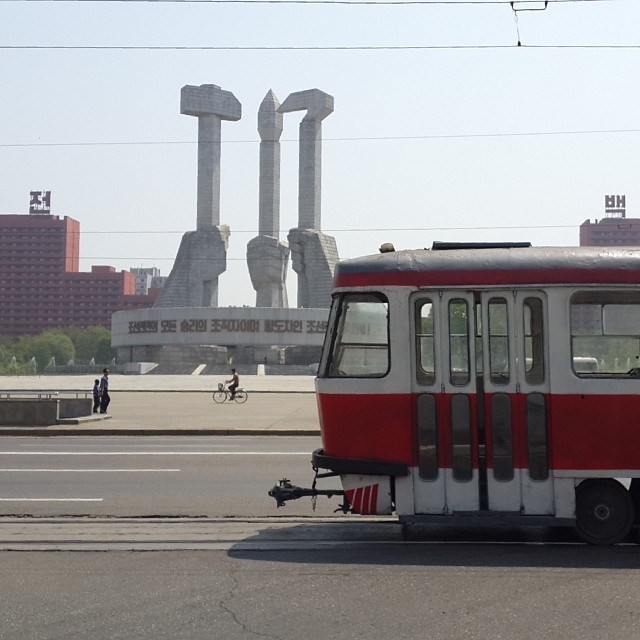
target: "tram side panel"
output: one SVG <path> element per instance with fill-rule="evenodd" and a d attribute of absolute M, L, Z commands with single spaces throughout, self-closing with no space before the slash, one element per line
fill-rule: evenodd
<path fill-rule="evenodd" d="M 637 477 L 640 460 L 640 401 L 636 392 L 628 395 L 597 393 L 591 393 L 586 391 L 581 394 L 552 394 L 550 399 L 552 422 L 553 443 L 552 464 L 555 474 L 560 477 L 572 476 L 576 478 L 595 477 Z"/>
<path fill-rule="evenodd" d="M 602 371 L 580 372 L 573 359 L 571 344 L 571 326 L 570 307 L 572 299 L 584 291 L 580 288 L 557 288 L 550 296 L 550 368 L 551 390 L 548 409 L 551 468 L 558 477 L 614 477 L 622 471 L 632 477 L 640 475 L 640 379 L 619 375 L 615 377 L 604 377 Z M 607 292 L 607 287 L 598 287 L 598 291 Z"/>
<path fill-rule="evenodd" d="M 323 449 L 327 455 L 341 458 L 400 463 L 415 466 L 415 439 L 411 426 L 414 422 L 411 395 L 407 393 L 371 393 L 371 384 L 363 380 L 345 379 L 332 381 L 322 386 L 338 387 L 340 393 L 330 390 L 317 394 Z"/>
<path fill-rule="evenodd" d="M 547 368 L 550 389 L 543 397 L 547 434 L 549 471 L 553 479 L 553 503 L 535 508 L 530 513 L 554 513 L 558 517 L 575 517 L 575 487 L 582 479 L 592 477 L 640 477 L 640 399 L 638 379 L 580 377 L 572 368 L 570 317 L 570 297 L 581 290 L 571 287 L 551 287 L 546 289 L 549 298 L 548 317 L 549 346 Z M 390 368 L 385 376 L 370 378 L 325 378 L 318 381 L 318 405 L 324 450 L 327 455 L 341 458 L 406 464 L 415 476 L 419 464 L 417 446 L 417 407 L 419 395 L 427 393 L 433 396 L 437 413 L 438 469 L 445 474 L 452 468 L 451 415 L 451 396 L 436 389 L 417 389 L 410 364 L 413 358 L 412 325 L 407 311 L 410 291 L 386 291 L 390 307 Z M 512 449 L 514 469 L 528 472 L 525 394 L 516 393 L 511 399 L 514 421 Z M 372 479 L 356 476 L 342 478 L 351 503 L 361 505 L 356 511 L 373 512 L 372 488 L 365 498 L 366 487 L 375 485 Z M 415 513 L 414 483 L 408 478 L 395 478 L 396 511 L 399 515 Z M 487 412 L 493 398 L 489 392 L 485 399 L 485 427 L 487 431 L 487 471 L 492 474 L 494 465 L 490 416 Z M 473 421 L 472 430 L 473 469 L 477 471 L 477 424 Z M 438 484 L 434 481 L 431 494 L 438 494 Z M 472 417 L 478 415 L 475 404 L 471 409 Z M 530 488 L 523 485 L 523 497 Z M 436 500 L 431 507 L 437 512 Z M 529 482 L 525 474 L 523 484 Z"/>

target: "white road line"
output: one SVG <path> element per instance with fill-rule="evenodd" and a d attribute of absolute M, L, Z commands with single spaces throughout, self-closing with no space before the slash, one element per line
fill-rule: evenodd
<path fill-rule="evenodd" d="M 103 498 L 0 498 L 0 502 L 98 502 L 103 501 Z"/>
<path fill-rule="evenodd" d="M 299 452 L 276 452 L 242 451 L 225 452 L 213 451 L 196 452 L 182 451 L 167 451 L 163 452 L 151 451 L 120 451 L 106 452 L 50 451 L 0 451 L 0 455 L 12 456 L 33 456 L 37 455 L 50 456 L 60 456 L 64 455 L 73 456 L 139 456 L 143 455 L 152 456 L 254 456 L 311 456 L 311 451 Z"/>
<path fill-rule="evenodd" d="M 30 469 L 8 468 L 0 468 L 0 473 L 11 472 L 36 472 L 59 473 L 128 473 L 159 472 L 157 473 L 172 472 L 179 472 L 181 469 L 128 469 L 124 468 L 120 469 L 54 469 L 40 468 Z"/>

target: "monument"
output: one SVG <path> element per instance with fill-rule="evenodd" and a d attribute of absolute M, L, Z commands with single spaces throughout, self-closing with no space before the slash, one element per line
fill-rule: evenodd
<path fill-rule="evenodd" d="M 259 179 L 259 235 L 248 242 L 247 249 L 247 263 L 252 284 L 256 292 L 256 307 L 287 308 L 288 304 L 286 285 L 286 277 L 289 253 L 288 245 L 279 241 L 280 215 L 280 144 L 279 140 L 283 130 L 283 115 L 277 111 L 280 104 L 273 91 L 269 90 L 261 104 L 258 113 L 258 131 L 261 139 L 260 148 Z"/>
<path fill-rule="evenodd" d="M 278 109 L 281 114 L 297 111 L 307 111 L 299 126 L 299 182 L 298 205 L 298 226 L 290 230 L 288 236 L 289 246 L 292 256 L 292 266 L 298 276 L 297 303 L 298 308 L 327 308 L 330 304 L 332 283 L 335 266 L 338 261 L 338 253 L 335 238 L 321 233 L 321 177 L 322 121 L 334 111 L 334 97 L 317 89 L 291 93 Z"/>
<path fill-rule="evenodd" d="M 198 117 L 197 227 L 195 231 L 184 233 L 175 262 L 166 284 L 153 307 L 218 307 L 218 276 L 226 270 L 226 257 L 230 232 L 228 225 L 220 225 L 220 170 L 221 148 L 221 120 L 238 121 L 241 117 L 241 105 L 232 93 L 212 84 L 197 86 L 187 85 L 181 88 L 180 113 Z"/>
<path fill-rule="evenodd" d="M 334 268 L 338 258 L 335 239 L 321 232 L 321 176 L 322 120 L 333 112 L 333 97 L 317 89 L 292 93 L 281 106 L 273 91 L 267 93 L 258 111 L 258 130 L 260 137 L 259 216 L 258 235 L 247 244 L 247 261 L 252 284 L 256 292 L 256 308 L 218 307 L 218 276 L 226 270 L 229 227 L 220 223 L 221 120 L 240 120 L 241 105 L 232 93 L 212 84 L 185 87 L 181 88 L 181 113 L 198 118 L 198 181 L 196 230 L 184 233 L 174 265 L 163 291 L 152 309 L 116 312 L 112 317 L 112 347 L 116 348 L 120 363 L 159 363 L 172 369 L 196 366 L 199 373 L 234 364 L 296 365 L 311 373 L 307 365 L 318 362 L 327 322 Z M 287 243 L 280 240 L 280 137 L 283 131 L 283 113 L 306 111 L 299 128 L 298 226 L 289 230 Z M 290 253 L 293 267 L 298 276 L 298 309 L 287 308 L 286 274 Z"/>

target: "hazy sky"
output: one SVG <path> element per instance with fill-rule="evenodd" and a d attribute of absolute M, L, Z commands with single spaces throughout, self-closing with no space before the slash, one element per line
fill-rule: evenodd
<path fill-rule="evenodd" d="M 240 122 L 223 122 L 221 222 L 231 227 L 227 272 L 220 277 L 220 306 L 256 303 L 246 264 L 246 243 L 258 233 L 258 136 L 256 125 L 258 105 L 270 87 L 282 102 L 292 92 L 316 87 L 335 97 L 335 111 L 323 123 L 322 228 L 336 238 L 341 259 L 376 252 L 381 242 L 393 242 L 397 248 L 427 247 L 435 240 L 528 240 L 537 245 L 577 245 L 579 223 L 604 216 L 604 194 L 626 194 L 628 217 L 640 217 L 640 92 L 637 87 L 640 68 L 639 0 L 550 1 L 546 10 L 517 13 L 522 48 L 517 48 L 516 20 L 509 3 L 364 5 L 72 1 L 0 1 L 0 213 L 27 213 L 29 190 L 52 190 L 52 212 L 81 221 L 81 269 L 102 263 L 118 267 L 157 266 L 168 276 L 183 232 L 196 228 L 197 120 L 179 113 L 180 87 L 213 82 L 234 93 L 243 106 Z M 282 148 L 281 239 L 297 222 L 298 126 L 303 113 L 285 114 Z M 154 50 L 21 48 L 28 45 L 174 47 L 392 47 L 378 50 Z M 296 275 L 288 275 L 289 302 L 295 303 Z M 497 48 L 392 49 L 406 47 L 493 46 Z M 570 45 L 613 45 L 619 48 L 565 48 Z M 544 1 L 526 4 L 541 9 Z"/>

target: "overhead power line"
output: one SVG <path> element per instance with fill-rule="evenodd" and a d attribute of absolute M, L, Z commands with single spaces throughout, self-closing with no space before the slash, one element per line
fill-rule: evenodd
<path fill-rule="evenodd" d="M 83 2 L 104 3 L 139 3 L 160 4 L 164 3 L 187 4 L 249 4 L 292 5 L 379 5 L 383 6 L 404 5 L 445 5 L 449 6 L 462 5 L 505 5 L 515 9 L 520 5 L 532 5 L 538 3 L 543 4 L 545 0 L 0 0 L 0 2 L 39 2 L 52 4 L 74 2 L 79 3 Z M 624 0 L 549 0 L 549 4 L 560 4 L 569 3 L 573 4 L 588 3 L 619 2 Z"/>
<path fill-rule="evenodd" d="M 360 228 L 322 229 L 323 233 L 346 233 L 399 232 L 414 232 L 481 231 L 504 230 L 531 230 L 554 229 L 576 229 L 576 224 L 566 224 L 564 225 L 512 225 L 480 226 L 440 227 L 376 228 Z M 89 231 L 81 231 L 81 236 L 98 234 L 103 235 L 160 234 L 171 235 L 184 234 L 184 230 L 93 230 Z M 257 229 L 231 229 L 232 233 L 246 233 L 259 234 Z M 93 259 L 128 259 L 127 257 L 121 258 L 102 256 Z M 285 235 L 290 229 L 280 229 L 279 233 Z"/>
<path fill-rule="evenodd" d="M 598 130 L 582 130 L 527 132 L 513 132 L 462 134 L 444 134 L 405 136 L 380 136 L 323 138 L 323 142 L 389 141 L 396 141 L 456 139 L 553 136 L 605 134 L 617 134 L 640 133 L 640 129 L 602 129 Z M 0 148 L 35 148 L 58 147 L 89 147 L 112 146 L 147 146 L 170 145 L 198 145 L 197 140 L 191 141 L 103 141 L 81 142 L 23 143 L 0 143 Z M 253 140 L 223 140 L 221 144 L 259 144 L 259 139 Z M 299 139 L 282 139 L 281 143 L 298 143 Z"/>
<path fill-rule="evenodd" d="M 563 45 L 553 44 L 488 44 L 484 45 L 350 45 L 304 46 L 231 46 L 185 45 L 181 46 L 167 45 L 153 45 L 149 46 L 141 45 L 0 45 L 0 50 L 41 50 L 45 51 L 64 50 L 86 51 L 91 50 L 149 51 L 406 51 L 429 50 L 488 50 L 511 49 L 556 49 L 561 50 L 576 49 L 584 49 L 635 50 L 640 49 L 640 44 L 603 44 L 599 45 L 589 44 Z"/>

